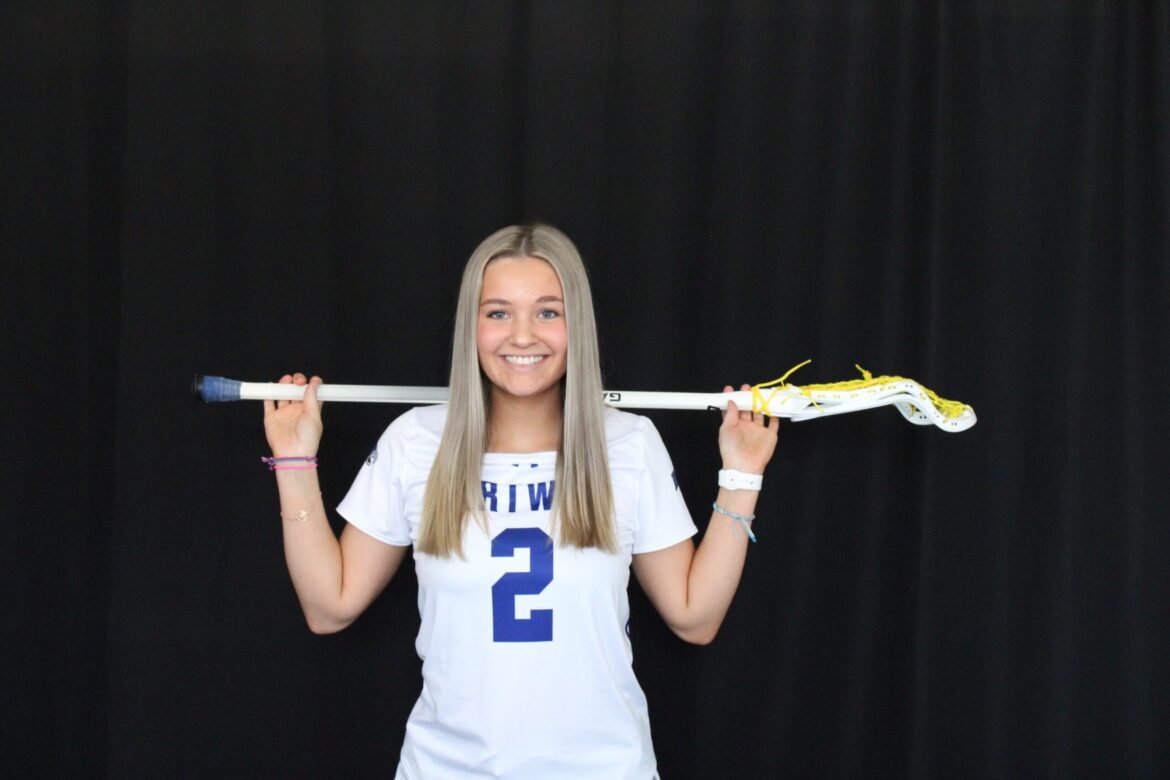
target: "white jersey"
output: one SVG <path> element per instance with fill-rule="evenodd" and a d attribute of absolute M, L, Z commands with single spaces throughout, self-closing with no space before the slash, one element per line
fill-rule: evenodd
<path fill-rule="evenodd" d="M 627 591 L 632 554 L 665 549 L 697 532 L 680 492 L 669 456 L 655 428 L 646 418 L 608 408 L 605 420 L 619 550 L 617 554 L 550 544 L 549 511 L 553 500 L 556 453 L 485 454 L 481 480 L 491 528 L 487 535 L 475 521 L 466 523 L 463 537 L 465 559 L 414 553 L 421 624 L 415 647 L 423 662 L 423 689 L 408 721 L 397 777 L 412 780 L 439 778 L 581 778 L 646 780 L 657 776 L 645 697 L 633 674 Z M 411 545 L 418 541 L 424 489 L 446 419 L 446 405 L 411 409 L 390 425 L 337 510 L 356 528 L 390 545 Z"/>

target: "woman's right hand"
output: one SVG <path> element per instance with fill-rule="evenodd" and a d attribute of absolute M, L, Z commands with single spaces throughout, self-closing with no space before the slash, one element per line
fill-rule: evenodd
<path fill-rule="evenodd" d="M 322 403 L 316 398 L 316 387 L 324 381 L 316 375 L 308 379 L 300 372 L 292 375 L 285 374 L 278 382 L 306 385 L 303 401 L 264 401 L 264 426 L 268 442 L 274 457 L 311 457 L 316 455 L 323 430 L 321 411 Z"/>

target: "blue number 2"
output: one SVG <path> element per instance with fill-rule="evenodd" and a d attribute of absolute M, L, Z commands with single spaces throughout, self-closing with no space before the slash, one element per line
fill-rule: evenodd
<path fill-rule="evenodd" d="M 553 547 L 550 537 L 538 528 L 508 528 L 492 540 L 491 557 L 513 557 L 517 548 L 529 549 L 530 566 L 528 572 L 509 572 L 500 577 L 492 587 L 493 625 L 493 641 L 498 642 L 533 642 L 552 641 L 552 609 L 531 610 L 529 619 L 516 618 L 515 597 L 519 595 L 533 595 L 541 593 L 553 578 Z"/>

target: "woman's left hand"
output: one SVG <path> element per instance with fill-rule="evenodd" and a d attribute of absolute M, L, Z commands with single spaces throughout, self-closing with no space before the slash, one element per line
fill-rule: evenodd
<path fill-rule="evenodd" d="M 779 419 L 750 411 L 740 411 L 730 399 L 719 432 L 718 440 L 724 468 L 736 470 L 751 474 L 762 474 L 776 448 Z M 724 392 L 732 393 L 732 386 L 724 386 Z M 750 385 L 744 384 L 740 390 L 750 390 Z"/>

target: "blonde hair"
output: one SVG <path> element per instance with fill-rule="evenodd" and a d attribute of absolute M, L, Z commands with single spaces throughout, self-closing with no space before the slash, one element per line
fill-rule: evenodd
<path fill-rule="evenodd" d="M 553 530 L 561 545 L 617 551 L 607 453 L 597 330 L 587 275 L 578 250 L 565 234 L 546 224 L 505 227 L 486 238 L 472 254 L 464 270 L 457 306 L 449 387 L 448 413 L 438 451 L 426 484 L 418 551 L 444 557 L 454 552 L 462 557 L 462 532 L 469 515 L 487 532 L 488 517 L 480 483 L 489 422 L 491 384 L 485 380 L 478 361 L 477 324 L 484 271 L 489 263 L 500 258 L 537 258 L 548 262 L 559 277 L 563 292 L 568 339 L 567 368 L 562 384 L 562 434 L 557 456 L 551 520 Z"/>

